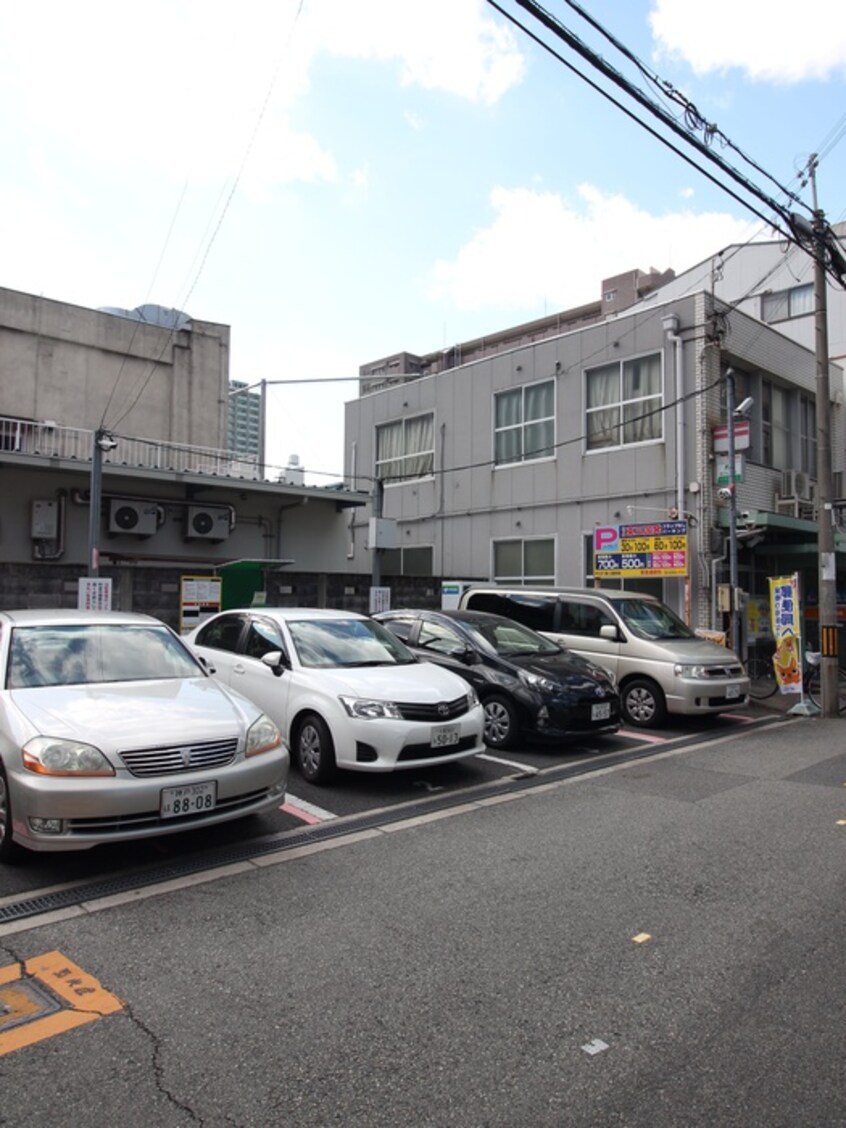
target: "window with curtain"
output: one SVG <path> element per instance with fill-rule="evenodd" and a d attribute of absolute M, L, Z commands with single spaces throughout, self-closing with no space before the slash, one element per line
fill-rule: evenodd
<path fill-rule="evenodd" d="M 762 383 L 762 460 L 765 465 L 778 469 L 792 468 L 794 464 L 790 456 L 790 396 L 787 390 L 765 379 Z"/>
<path fill-rule="evenodd" d="M 515 539 L 493 541 L 493 561 L 494 581 L 498 583 L 525 584 L 554 584 L 555 559 L 555 545 L 554 538 Z"/>
<path fill-rule="evenodd" d="M 661 354 L 653 355 L 606 365 L 586 372 L 586 438 L 588 451 L 617 447 L 658 440 L 663 437 L 663 386 Z"/>
<path fill-rule="evenodd" d="M 495 395 L 494 410 L 494 456 L 496 465 L 501 465 L 553 456 L 555 439 L 554 424 L 554 380 L 509 390 Z"/>
<path fill-rule="evenodd" d="M 813 284 L 808 283 L 771 294 L 762 295 L 761 306 L 761 316 L 763 321 L 770 323 L 806 315 L 814 311 L 814 291 Z"/>
<path fill-rule="evenodd" d="M 434 415 L 429 413 L 376 427 L 376 476 L 388 484 L 432 475 L 434 470 Z"/>

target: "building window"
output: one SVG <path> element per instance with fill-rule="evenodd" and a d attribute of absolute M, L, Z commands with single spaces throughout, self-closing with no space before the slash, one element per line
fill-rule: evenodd
<path fill-rule="evenodd" d="M 606 365 L 586 372 L 586 429 L 588 450 L 605 449 L 658 440 L 663 437 L 663 398 L 661 354 Z"/>
<path fill-rule="evenodd" d="M 813 284 L 806 284 L 775 293 L 762 295 L 761 316 L 763 321 L 770 323 L 806 315 L 814 311 L 814 291 Z"/>
<path fill-rule="evenodd" d="M 549 380 L 542 383 L 525 386 L 495 395 L 495 421 L 494 446 L 495 464 L 500 465 L 553 456 L 554 450 L 554 380 Z"/>
<path fill-rule="evenodd" d="M 493 565 L 494 581 L 498 583 L 525 584 L 553 584 L 555 571 L 555 545 L 554 538 L 515 539 L 493 541 Z"/>
<path fill-rule="evenodd" d="M 412 546 L 395 549 L 387 550 L 382 553 L 382 564 L 381 571 L 384 576 L 433 576 L 433 545 L 424 546 Z"/>
<path fill-rule="evenodd" d="M 394 482 L 431 476 L 434 470 L 434 415 L 430 413 L 379 426 L 376 430 L 376 476 L 388 484 Z"/>
<path fill-rule="evenodd" d="M 817 448 L 816 409 L 815 398 L 801 394 L 799 400 L 800 460 L 800 469 L 816 478 L 817 470 Z"/>
<path fill-rule="evenodd" d="M 790 456 L 789 399 L 789 393 L 783 388 L 765 379 L 762 383 L 762 461 L 765 465 L 775 468 L 789 468 L 794 464 Z"/>

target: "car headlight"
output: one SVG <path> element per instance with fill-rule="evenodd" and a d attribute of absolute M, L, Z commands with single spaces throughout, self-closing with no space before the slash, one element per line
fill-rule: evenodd
<path fill-rule="evenodd" d="M 23 765 L 26 769 L 39 774 L 57 776 L 115 776 L 115 770 L 101 751 L 94 746 L 74 740 L 38 736 L 27 742 L 23 747 Z"/>
<path fill-rule="evenodd" d="M 387 701 L 359 698 L 341 695 L 339 699 L 349 716 L 361 719 L 402 719 L 402 714 L 397 704 Z"/>
<path fill-rule="evenodd" d="M 475 690 L 472 686 L 468 686 L 467 691 L 467 704 L 469 709 L 475 708 L 480 702 L 477 694 Z"/>
<path fill-rule="evenodd" d="M 683 664 L 679 663 L 674 665 L 674 674 L 677 676 L 700 680 L 708 678 L 710 675 L 709 667 L 701 664 Z"/>
<path fill-rule="evenodd" d="M 522 682 L 532 688 L 547 693 L 554 693 L 561 692 L 562 686 L 548 678 L 523 670 L 519 670 L 519 677 Z"/>
<path fill-rule="evenodd" d="M 245 757 L 251 757 L 275 748 L 281 743 L 282 739 L 280 731 L 274 722 L 265 714 L 261 714 L 250 726 L 246 735 L 245 750 Z"/>

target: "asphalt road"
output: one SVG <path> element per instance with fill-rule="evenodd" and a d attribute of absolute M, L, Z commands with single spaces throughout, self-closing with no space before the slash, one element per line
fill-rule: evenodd
<path fill-rule="evenodd" d="M 265 1126 L 637 1126 L 737 1125 L 773 1128 L 846 1125 L 846 1090 L 842 1083 L 846 997 L 844 854 L 846 843 L 846 755 L 842 720 L 802 719 L 740 729 L 686 747 L 657 747 L 653 754 L 588 774 L 494 795 L 468 791 L 468 802 L 230 866 L 0 929 L 0 1124 L 7 1126 Z"/>

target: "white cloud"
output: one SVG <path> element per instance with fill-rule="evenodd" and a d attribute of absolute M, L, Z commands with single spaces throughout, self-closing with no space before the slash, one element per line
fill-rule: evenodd
<path fill-rule="evenodd" d="M 747 223 L 722 213 L 696 214 L 686 211 L 656 216 L 642 210 L 621 195 L 607 195 L 589 184 L 578 188 L 579 207 L 557 194 L 526 189 L 494 188 L 490 199 L 496 216 L 488 227 L 478 230 L 452 261 L 437 261 L 432 272 L 431 298 L 450 300 L 461 309 L 508 308 L 541 311 L 548 303 L 564 309 L 597 299 L 603 279 L 633 269 L 687 269 L 725 245 L 749 239 L 754 229 Z"/>
<path fill-rule="evenodd" d="M 425 4 L 411 4 L 397 0 L 324 0 L 312 9 L 307 9 L 309 34 L 315 51 L 321 50 L 340 57 L 399 62 L 402 84 L 447 92 L 481 103 L 493 104 L 510 88 L 521 81 L 524 71 L 524 59 L 509 28 L 491 19 L 485 0 L 426 0 Z"/>
<path fill-rule="evenodd" d="M 58 137 L 93 164 L 153 170 L 179 183 L 230 179 L 243 164 L 250 194 L 261 194 L 274 184 L 338 179 L 334 157 L 321 142 L 289 125 L 289 114 L 309 90 L 311 73 L 319 56 L 397 63 L 397 81 L 490 104 L 522 78 L 524 62 L 509 30 L 489 18 L 484 0 L 432 0 L 413 6 L 393 0 L 321 0 L 313 5 L 296 0 L 247 0 L 236 7 L 226 0 L 150 0 L 142 10 L 107 0 L 88 0 L 84 6 L 50 5 L 50 35 L 44 35 L 42 5 L 15 5 L 6 15 L 0 49 L 0 97 L 15 106 L 20 125 L 47 141 Z"/>
<path fill-rule="evenodd" d="M 842 0 L 809 0 L 799 9 L 789 0 L 770 0 L 765 4 L 727 0 L 714 0 L 704 9 L 688 0 L 655 0 L 649 17 L 660 55 L 682 57 L 698 75 L 735 68 L 745 72 L 753 80 L 790 84 L 810 79 L 822 80 L 846 72 L 846 22 L 843 18 Z"/>

